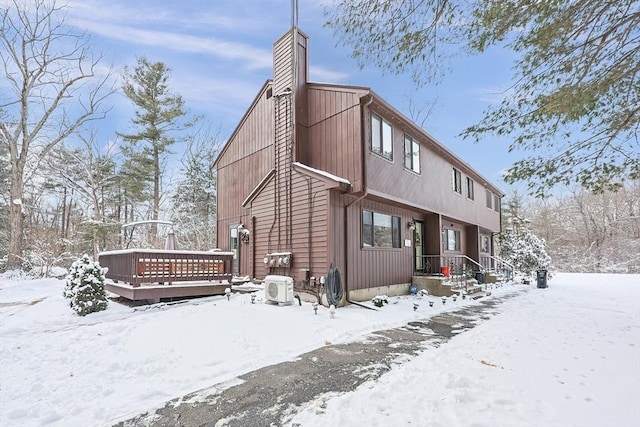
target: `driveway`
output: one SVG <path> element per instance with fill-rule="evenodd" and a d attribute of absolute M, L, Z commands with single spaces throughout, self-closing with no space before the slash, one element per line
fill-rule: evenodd
<path fill-rule="evenodd" d="M 175 399 L 153 413 L 146 413 L 115 425 L 119 427 L 143 426 L 166 427 L 216 426 L 245 427 L 285 426 L 301 406 L 322 398 L 350 392 L 367 381 L 374 381 L 397 364 L 402 363 L 424 351 L 444 344 L 455 335 L 462 333 L 489 319 L 499 312 L 499 305 L 506 299 L 514 297 L 520 293 L 511 293 L 498 298 L 482 299 L 479 304 L 435 316 L 423 321 L 413 321 L 402 327 L 378 331 L 365 336 L 362 341 L 326 346 L 301 355 L 297 359 L 262 368 L 239 377 L 238 381 L 222 384 Z"/>

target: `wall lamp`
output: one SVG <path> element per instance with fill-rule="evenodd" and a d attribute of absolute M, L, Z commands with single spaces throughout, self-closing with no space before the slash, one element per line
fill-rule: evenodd
<path fill-rule="evenodd" d="M 415 231 L 416 227 L 415 220 L 414 222 L 413 220 L 408 222 L 408 227 L 410 231 Z"/>

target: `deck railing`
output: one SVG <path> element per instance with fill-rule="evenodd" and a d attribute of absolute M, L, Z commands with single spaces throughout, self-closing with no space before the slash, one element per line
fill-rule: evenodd
<path fill-rule="evenodd" d="M 107 269 L 106 277 L 117 282 L 126 282 L 135 287 L 143 283 L 167 283 L 191 281 L 213 281 L 230 280 L 232 276 L 231 272 L 232 252 L 210 251 L 212 252 L 198 251 L 131 249 L 103 252 L 98 255 L 98 259 L 101 266 Z"/>

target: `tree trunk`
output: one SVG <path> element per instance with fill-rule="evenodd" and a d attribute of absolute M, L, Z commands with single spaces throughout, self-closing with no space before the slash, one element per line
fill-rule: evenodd
<path fill-rule="evenodd" d="M 9 242 L 9 248 L 7 264 L 7 270 L 21 269 L 22 265 L 23 239 L 24 218 L 22 202 L 23 192 L 23 167 L 15 164 L 11 171 L 10 186 L 10 219 Z"/>

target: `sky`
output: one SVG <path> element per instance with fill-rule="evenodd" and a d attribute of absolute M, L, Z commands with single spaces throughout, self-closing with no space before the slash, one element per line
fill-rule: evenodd
<path fill-rule="evenodd" d="M 203 0 L 136 0 L 114 0 L 107 3 L 101 0 L 69 0 L 70 9 L 69 23 L 89 33 L 93 37 L 92 46 L 104 55 L 104 65 L 112 64 L 118 73 L 126 66 L 135 67 L 136 57 L 145 56 L 152 61 L 162 61 L 172 69 L 170 87 L 182 96 L 190 113 L 204 117 L 203 123 L 213 131 L 221 142 L 226 141 L 265 81 L 272 77 L 272 44 L 291 27 L 291 0 L 245 0 L 241 1 Z M 502 173 L 519 155 L 507 153 L 508 140 L 488 138 L 477 145 L 458 136 L 464 128 L 479 121 L 484 110 L 493 103 L 499 102 L 510 81 L 513 53 L 502 49 L 492 49 L 481 56 L 470 57 L 458 54 L 448 65 L 449 71 L 440 85 L 416 88 L 407 76 L 388 75 L 373 66 L 360 69 L 347 46 L 343 46 L 330 28 L 324 26 L 324 2 L 316 0 L 299 0 L 298 27 L 309 36 L 310 81 L 364 86 L 369 87 L 410 118 L 410 102 L 418 108 L 436 99 L 436 107 L 422 127 L 505 192 L 510 189 L 501 180 Z M 133 114 L 133 106 L 121 93 L 109 99 L 114 106 L 105 122 L 100 124 L 99 136 L 106 146 L 115 139 L 115 131 L 126 132 Z"/>
<path fill-rule="evenodd" d="M 264 303 L 264 290 L 257 291 L 254 305 L 249 294 L 200 298 L 176 304 L 163 303 L 133 308 L 111 301 L 106 310 L 83 317 L 74 314 L 63 297 L 64 281 L 57 279 L 31 279 L 3 274 L 0 279 L 0 424 L 4 427 L 33 427 L 108 426 L 163 406 L 169 400 L 197 391 L 194 400 L 202 400 L 242 381 L 239 376 L 262 367 L 297 359 L 307 352 L 323 346 L 357 341 L 385 345 L 369 333 L 427 319 L 442 313 L 480 304 L 484 300 L 449 299 L 444 306 L 437 297 L 413 295 L 393 297 L 378 312 L 351 305 L 337 310 L 333 319 L 327 308 L 320 306 L 316 315 L 311 304 L 280 306 Z M 291 420 L 281 425 L 322 426 L 454 426 L 637 427 L 640 421 L 640 275 L 557 273 L 545 289 L 517 284 L 493 289 L 490 298 L 515 295 L 495 306 L 484 320 L 465 315 L 478 326 L 466 331 L 452 324 L 459 333 L 443 345 L 430 344 L 416 357 L 400 356 L 390 371 L 377 379 L 369 379 L 353 392 L 320 396 L 294 409 Z M 426 303 L 435 300 L 433 308 Z"/>

